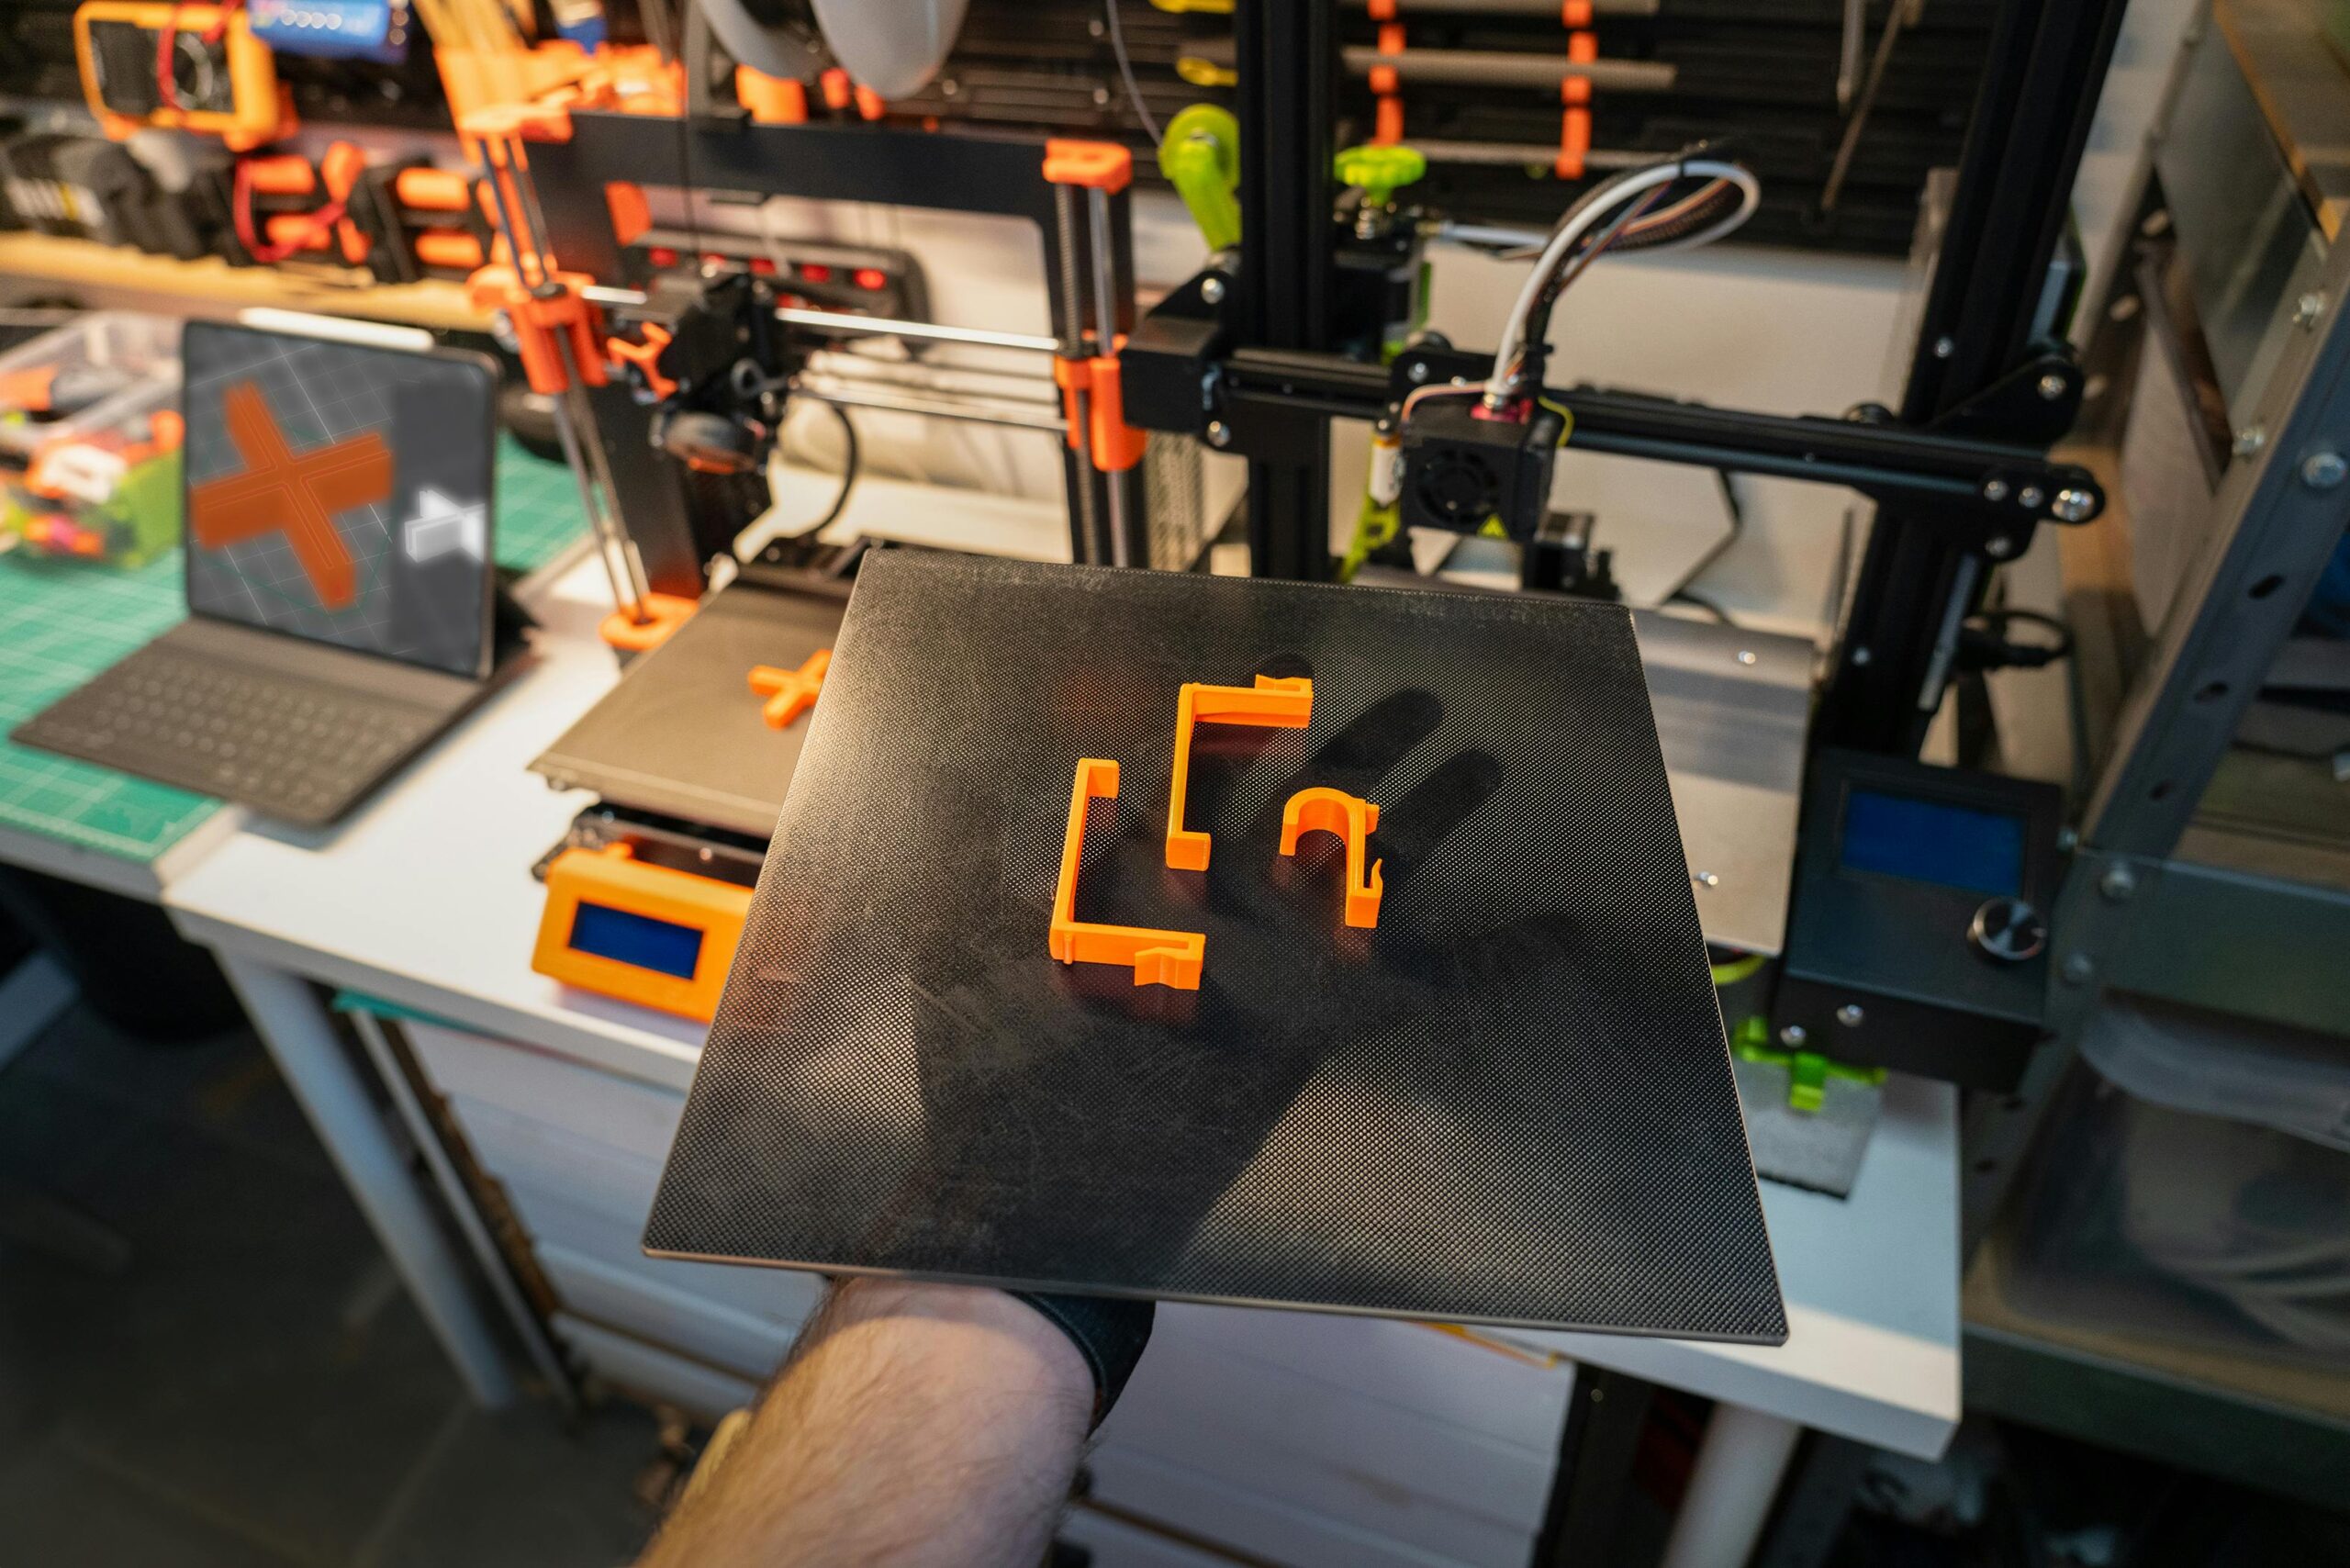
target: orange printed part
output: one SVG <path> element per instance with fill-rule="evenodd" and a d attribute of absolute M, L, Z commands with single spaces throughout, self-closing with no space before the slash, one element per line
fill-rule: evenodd
<path fill-rule="evenodd" d="M 1089 362 L 1091 396 L 1088 408 L 1092 465 L 1102 472 L 1124 472 L 1140 461 L 1147 443 L 1147 433 L 1128 425 L 1124 415 L 1121 361 L 1113 354 L 1096 356 Z"/>
<path fill-rule="evenodd" d="M 1595 13 L 1593 0 L 1562 0 L 1561 12 L 1562 27 L 1571 31 L 1587 28 L 1592 25 Z"/>
<path fill-rule="evenodd" d="M 265 236 L 273 249 L 321 251 L 328 248 L 330 238 L 329 230 L 321 225 L 316 214 L 274 214 L 266 218 L 263 226 Z"/>
<path fill-rule="evenodd" d="M 827 108 L 835 111 L 845 110 L 851 106 L 854 95 L 851 80 L 846 71 L 837 66 L 825 70 L 819 78 L 820 88 Z"/>
<path fill-rule="evenodd" d="M 1124 472 L 1139 462 L 1147 445 L 1147 432 L 1130 426 L 1124 416 L 1122 364 L 1114 353 L 1080 359 L 1055 357 L 1052 376 L 1061 390 L 1069 448 L 1088 453 L 1093 467 L 1104 472 Z M 1076 395 L 1081 391 L 1091 395 L 1082 420 L 1079 412 Z"/>
<path fill-rule="evenodd" d="M 61 366 L 52 364 L 0 374 L 0 411 L 46 412 L 50 409 L 54 383 Z"/>
<path fill-rule="evenodd" d="M 300 197 L 310 196 L 317 186 L 317 173 L 308 160 L 297 154 L 281 154 L 270 156 L 250 156 L 246 161 L 249 184 L 255 192 L 269 196 Z"/>
<path fill-rule="evenodd" d="M 1352 928 L 1375 928 L 1383 894 L 1382 863 L 1372 861 L 1366 868 L 1368 837 L 1377 828 L 1381 808 L 1367 801 L 1326 786 L 1301 790 L 1290 799 L 1283 810 L 1280 854 L 1293 857 L 1303 834 L 1325 831 L 1341 838 L 1345 846 L 1344 923 Z"/>
<path fill-rule="evenodd" d="M 768 728 L 782 730 L 817 703 L 832 656 L 832 650 L 824 647 L 811 655 L 797 669 L 788 670 L 778 666 L 757 666 L 749 670 L 748 685 L 754 694 L 768 698 L 761 715 Z"/>
<path fill-rule="evenodd" d="M 1371 19 L 1382 23 L 1395 20 L 1400 13 L 1397 0 L 1368 0 L 1367 12 Z"/>
<path fill-rule="evenodd" d="M 364 264 L 372 247 L 368 238 L 356 223 L 341 215 L 348 211 L 348 205 L 368 165 L 365 152 L 355 144 L 346 141 L 336 141 L 325 151 L 319 165 L 320 178 L 338 218 L 333 228 L 338 250 L 346 264 L 356 266 Z"/>
<path fill-rule="evenodd" d="M 573 133 L 567 106 L 551 102 L 526 102 L 490 105 L 464 114 L 459 127 L 464 135 L 487 142 L 521 141 L 568 142 Z"/>
<path fill-rule="evenodd" d="M 1304 730 L 1310 723 L 1313 696 L 1310 678 L 1272 678 L 1259 674 L 1250 689 L 1186 682 L 1179 690 L 1165 860 L 1173 868 L 1204 872 L 1210 861 L 1211 834 L 1183 827 L 1193 730 L 1201 722 Z"/>
<path fill-rule="evenodd" d="M 630 245 L 652 228 L 652 216 L 642 187 L 631 182 L 616 181 L 607 183 L 604 187 L 607 209 L 615 242 L 623 247 Z"/>
<path fill-rule="evenodd" d="M 880 120 L 887 112 L 887 105 L 878 93 L 860 83 L 854 88 L 854 104 L 860 118 L 867 121 Z"/>
<path fill-rule="evenodd" d="M 669 330 L 655 322 L 642 323 L 642 342 L 633 342 L 617 337 L 608 339 L 607 345 L 614 360 L 634 367 L 643 379 L 646 388 L 656 400 L 668 398 L 677 389 L 678 384 L 658 369 L 658 359 L 674 339 Z"/>
<path fill-rule="evenodd" d="M 1096 963 L 1131 966 L 1136 986 L 1156 984 L 1194 991 L 1200 988 L 1204 958 L 1205 934 L 1083 923 L 1075 917 L 1076 888 L 1091 799 L 1114 799 L 1118 791 L 1119 764 L 1112 760 L 1088 758 L 1078 761 L 1048 934 L 1049 956 L 1066 964 Z"/>
<path fill-rule="evenodd" d="M 1592 84 L 1587 73 L 1561 77 L 1561 95 L 1563 106 L 1560 151 L 1554 162 L 1554 173 L 1560 179 L 1578 179 L 1584 174 L 1592 140 L 1592 117 L 1588 106 L 1593 97 Z M 1574 31 L 1568 39 L 1568 60 L 1572 64 L 1590 65 L 1598 60 L 1598 39 L 1591 31 Z"/>
<path fill-rule="evenodd" d="M 1058 138 L 1047 140 L 1042 174 L 1048 183 L 1099 189 L 1112 195 L 1125 189 L 1132 180 L 1132 152 L 1125 146 L 1112 142 Z"/>
<path fill-rule="evenodd" d="M 393 192 L 401 206 L 424 211 L 464 213 L 475 199 L 471 178 L 460 173 L 426 166 L 416 166 L 399 171 L 393 178 Z"/>
<path fill-rule="evenodd" d="M 1591 143 L 1591 116 L 1588 108 L 1572 107 L 1564 111 L 1562 117 L 1561 150 L 1554 164 L 1554 174 L 1561 179 L 1579 179 L 1584 172 Z"/>
<path fill-rule="evenodd" d="M 452 230 L 425 230 L 415 236 L 412 247 L 417 259 L 421 264 L 438 269 L 470 272 L 484 266 L 486 259 L 479 241 L 468 231 Z"/>
<path fill-rule="evenodd" d="M 596 850 L 566 848 L 550 863 L 545 879 L 547 896 L 531 961 L 533 970 L 559 981 L 705 1023 L 713 1017 L 749 912 L 753 891 L 735 884 L 638 860 L 624 843 Z M 575 946 L 575 931 L 582 907 L 615 910 L 700 933 L 691 975 L 679 976 L 653 970 Z"/>
<path fill-rule="evenodd" d="M 772 76 L 750 67 L 737 65 L 733 78 L 737 99 L 755 124 L 803 124 L 808 118 L 808 96 L 804 83 L 795 79 Z"/>
<path fill-rule="evenodd" d="M 1393 145 L 1403 140 L 1404 132 L 1404 106 L 1400 96 L 1391 95 L 1380 97 L 1376 103 L 1373 141 L 1382 145 Z"/>
<path fill-rule="evenodd" d="M 632 620 L 626 610 L 617 610 L 604 617 L 599 627 L 599 638 L 608 645 L 622 652 L 645 652 L 660 645 L 692 616 L 698 608 L 698 600 L 654 591 L 642 595 L 643 621 Z"/>
<path fill-rule="evenodd" d="M 189 492 L 188 526 L 196 543 L 216 550 L 270 532 L 282 532 L 322 606 L 331 611 L 348 608 L 356 599 L 356 567 L 332 521 L 336 512 L 388 499 L 395 483 L 393 456 L 380 435 L 371 431 L 293 454 L 258 383 L 234 383 L 224 393 L 223 407 L 228 433 L 243 464 L 243 471 L 194 486 Z"/>
<path fill-rule="evenodd" d="M 468 297 L 477 309 L 503 308 L 515 332 L 526 377 L 533 390 L 553 395 L 569 387 L 571 373 L 560 343 L 567 341 L 579 379 L 588 386 L 603 386 L 609 378 L 601 339 L 601 313 L 581 293 L 594 280 L 585 274 L 558 272 L 549 274 L 560 291 L 541 294 L 525 286 L 511 267 L 491 266 L 477 270 L 467 282 Z"/>

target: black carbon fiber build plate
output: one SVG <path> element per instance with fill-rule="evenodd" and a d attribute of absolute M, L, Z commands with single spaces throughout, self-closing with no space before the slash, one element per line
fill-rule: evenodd
<path fill-rule="evenodd" d="M 656 1254 L 933 1276 L 1060 1289 L 1776 1343 L 1786 1325 L 1666 778 L 1628 614 L 1562 600 L 1302 585 L 888 553 L 863 568 L 651 1215 L 645 1243 Z M 1055 962 L 1046 943 L 1077 761 L 1119 761 L 1119 795 L 1093 802 L 1077 891 L 1079 919 L 1205 934 L 1201 989 L 1136 987 L 1131 968 Z M 1203 724 L 1196 731 L 1186 824 L 1214 836 L 1206 872 L 1169 871 L 1163 856 L 1177 691 L 1186 680 L 1247 686 L 1257 674 L 1313 678 L 1312 725 L 1302 732 Z M 1324 834 L 1278 856 L 1282 804 L 1315 784 L 1377 802 L 1385 897 L 1375 931 L 1342 925 L 1339 845 Z"/>

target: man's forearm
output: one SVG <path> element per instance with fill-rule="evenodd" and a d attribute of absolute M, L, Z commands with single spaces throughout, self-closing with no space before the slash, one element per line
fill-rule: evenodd
<path fill-rule="evenodd" d="M 1091 1372 L 1074 1344 L 1030 1306 L 991 1289 L 857 1280 L 836 1289 L 743 1434 L 659 1534 L 639 1568 L 712 1568 L 823 1563 L 1029 1567 L 1042 1559 L 1076 1467 L 1095 1400 Z"/>

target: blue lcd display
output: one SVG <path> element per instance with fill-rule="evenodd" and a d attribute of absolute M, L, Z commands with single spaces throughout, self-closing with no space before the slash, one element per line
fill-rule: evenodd
<path fill-rule="evenodd" d="M 1928 800 L 1856 789 L 1848 791 L 1845 802 L 1841 864 L 1845 870 L 1876 873 L 1994 895 L 2020 893 L 2025 824 L 2021 817 Z"/>
<path fill-rule="evenodd" d="M 696 970 L 704 934 L 698 929 L 621 910 L 583 902 L 576 906 L 568 944 L 576 951 L 690 980 Z"/>

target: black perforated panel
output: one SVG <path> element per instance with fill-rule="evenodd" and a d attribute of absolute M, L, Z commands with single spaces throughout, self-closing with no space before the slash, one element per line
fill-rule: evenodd
<path fill-rule="evenodd" d="M 865 566 L 645 1238 L 656 1252 L 1161 1295 L 1776 1342 L 1785 1324 L 1694 904 L 1628 618 L 1620 610 L 1560 601 L 1254 582 L 889 553 Z M 1120 797 L 1094 803 L 1079 890 L 1080 918 L 1206 933 L 1205 981 L 1196 993 L 1134 986 L 1129 969 L 1052 961 L 1046 936 L 1076 760 L 1084 756 L 1122 763 Z M 1186 679 L 1246 686 L 1257 673 L 1314 677 L 1309 730 L 1200 727 L 1187 823 L 1214 834 L 1206 873 L 1168 871 L 1162 856 L 1176 691 Z M 1315 834 L 1292 862 L 1276 855 L 1282 802 L 1308 784 L 1331 784 L 1378 802 L 1386 897 L 1375 932 L 1341 925 L 1337 840 Z"/>

